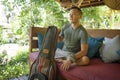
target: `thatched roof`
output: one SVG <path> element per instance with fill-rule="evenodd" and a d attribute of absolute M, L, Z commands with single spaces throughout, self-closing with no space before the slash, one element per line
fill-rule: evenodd
<path fill-rule="evenodd" d="M 120 10 L 120 0 L 54 0 L 57 1 L 62 7 L 67 8 L 72 7 L 70 6 L 75 5 L 82 8 L 95 6 L 106 5 L 111 8 L 113 9 Z"/>
<path fill-rule="evenodd" d="M 55 1 L 59 2 L 62 7 L 67 8 L 71 7 L 73 5 L 77 5 L 77 6 L 82 8 L 87 7 L 95 6 L 104 5 L 104 4 L 103 0 L 57 0 Z"/>
<path fill-rule="evenodd" d="M 104 0 L 83 0 L 83 2 L 82 2 L 80 7 L 82 8 L 83 7 L 87 7 L 96 6 L 105 5 L 103 1 Z"/>

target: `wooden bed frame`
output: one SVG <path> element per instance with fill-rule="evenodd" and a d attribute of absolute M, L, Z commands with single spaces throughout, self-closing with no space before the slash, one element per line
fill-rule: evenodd
<path fill-rule="evenodd" d="M 46 29 L 47 28 L 37 27 L 31 27 L 29 33 L 30 31 L 29 35 L 30 33 L 29 38 L 29 51 L 30 53 L 38 51 L 38 41 L 37 34 L 38 32 L 45 33 Z M 107 37 L 111 38 L 117 35 L 120 35 L 120 30 L 118 29 L 87 29 L 88 34 L 89 34 L 93 37 Z M 60 30 L 59 31 L 60 33 Z"/>
<path fill-rule="evenodd" d="M 30 33 L 29 38 L 30 38 L 29 41 L 29 52 L 34 54 L 34 53 L 38 52 L 39 48 L 38 50 L 38 37 L 37 36 L 38 32 L 45 33 L 46 29 L 47 28 L 37 27 L 31 27 L 29 33 L 30 31 L 29 35 Z M 120 35 L 120 30 L 118 29 L 87 29 L 88 34 L 89 34 L 93 37 L 107 37 L 112 38 L 117 35 Z M 61 76 L 59 76 L 59 80 L 66 80 Z M 30 65 L 31 65 L 33 61 L 30 57 Z M 59 31 L 60 33 L 60 30 Z"/>

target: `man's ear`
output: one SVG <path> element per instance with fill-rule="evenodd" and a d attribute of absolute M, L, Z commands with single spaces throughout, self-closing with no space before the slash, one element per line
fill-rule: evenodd
<path fill-rule="evenodd" d="M 80 20 L 82 17 L 82 15 L 79 15 Z"/>

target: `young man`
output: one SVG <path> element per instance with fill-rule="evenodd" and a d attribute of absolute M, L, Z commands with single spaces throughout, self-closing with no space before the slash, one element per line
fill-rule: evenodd
<path fill-rule="evenodd" d="M 88 35 L 84 27 L 80 24 L 80 20 L 82 17 L 82 11 L 77 7 L 75 6 L 70 8 L 69 16 L 70 24 L 65 25 L 62 30 L 60 34 L 59 35 L 58 41 L 62 41 L 63 39 L 64 43 L 64 46 L 62 50 L 56 50 L 56 55 L 60 56 L 58 55 L 61 54 L 65 56 L 63 56 L 60 58 L 61 57 L 56 57 L 56 61 L 60 62 L 62 63 L 61 68 L 64 70 L 68 70 L 71 64 L 78 65 L 88 65 L 89 63 L 89 58 L 85 55 L 87 55 L 88 47 Z M 62 58 L 63 57 L 65 58 Z"/>

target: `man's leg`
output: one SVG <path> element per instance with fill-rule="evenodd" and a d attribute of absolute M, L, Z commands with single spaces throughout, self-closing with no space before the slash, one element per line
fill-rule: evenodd
<path fill-rule="evenodd" d="M 58 62 L 62 62 L 67 59 L 65 58 L 55 58 L 55 61 Z"/>
<path fill-rule="evenodd" d="M 71 52 L 60 50 L 62 49 L 57 49 L 56 53 L 58 58 L 54 59 L 58 62 L 62 62 L 67 59 L 65 58 L 71 54 Z M 83 57 L 77 60 L 75 64 L 74 62 L 73 65 L 88 65 L 89 63 L 89 58 L 87 56 L 83 56 Z"/>
<path fill-rule="evenodd" d="M 76 65 L 88 65 L 90 61 L 88 57 L 87 56 L 83 56 L 83 57 L 79 59 L 76 61 Z"/>
<path fill-rule="evenodd" d="M 58 62 L 64 62 L 62 61 L 66 60 L 67 56 L 68 56 L 72 53 L 71 52 L 60 50 L 62 49 L 57 48 L 56 52 L 55 53 L 55 60 Z"/>

